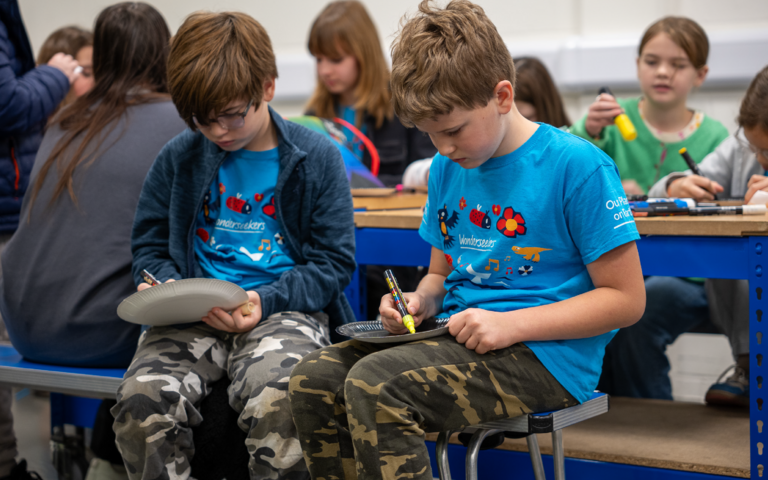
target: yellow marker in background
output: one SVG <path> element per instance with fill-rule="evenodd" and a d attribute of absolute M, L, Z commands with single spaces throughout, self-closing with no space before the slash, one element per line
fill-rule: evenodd
<path fill-rule="evenodd" d="M 385 278 L 387 282 L 394 300 L 396 308 L 401 315 L 403 322 L 403 324 L 408 330 L 412 334 L 416 333 L 415 330 L 413 317 L 408 312 L 408 306 L 400 288 L 394 275 L 390 269 L 386 269 L 384 273 Z"/>
<path fill-rule="evenodd" d="M 629 118 L 624 112 L 614 118 L 614 122 L 623 138 L 627 142 L 635 140 L 637 136 L 637 132 L 633 124 Z M 611 91 L 606 85 L 599 90 L 598 95 L 606 93 L 616 98 Z"/>

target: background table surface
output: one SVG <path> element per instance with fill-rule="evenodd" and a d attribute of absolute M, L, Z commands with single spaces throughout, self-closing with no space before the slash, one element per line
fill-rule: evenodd
<path fill-rule="evenodd" d="M 671 235 L 704 236 L 768 236 L 768 215 L 719 215 L 717 216 L 681 216 L 642 218 L 635 219 L 639 233 L 643 235 Z M 357 228 L 379 228 L 418 229 L 422 218 L 422 212 L 420 208 L 356 212 L 354 220 Z"/>

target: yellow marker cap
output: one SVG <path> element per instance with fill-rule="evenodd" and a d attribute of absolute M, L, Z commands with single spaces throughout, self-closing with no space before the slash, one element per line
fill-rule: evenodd
<path fill-rule="evenodd" d="M 635 140 L 637 136 L 637 132 L 634 126 L 631 121 L 626 114 L 623 113 L 615 117 L 614 122 L 620 132 L 622 136 L 625 141 L 631 141 Z"/>
<path fill-rule="evenodd" d="M 679 154 L 681 154 L 681 155 L 685 153 L 686 151 L 687 153 L 687 149 L 688 148 L 684 147 L 679 150 Z"/>
<path fill-rule="evenodd" d="M 409 331 L 412 334 L 416 333 L 415 330 L 413 317 L 410 315 L 405 315 L 403 318 L 403 324 Z"/>

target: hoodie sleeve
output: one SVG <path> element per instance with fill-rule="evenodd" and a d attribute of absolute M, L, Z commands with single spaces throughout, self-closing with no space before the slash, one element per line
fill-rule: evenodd
<path fill-rule="evenodd" d="M 70 86 L 67 77 L 58 69 L 45 65 L 36 68 L 17 78 L 13 68 L 12 46 L 5 25 L 0 23 L 0 135 L 7 135 L 26 131 L 46 120 L 68 93 Z"/>
<path fill-rule="evenodd" d="M 324 157 L 323 177 L 315 183 L 321 187 L 315 195 L 316 200 L 311 216 L 311 240 L 300 244 L 302 255 L 306 262 L 282 274 L 277 281 L 257 287 L 255 291 L 261 296 L 263 318 L 278 312 L 292 310 L 306 312 L 321 311 L 342 294 L 350 281 L 355 268 L 355 241 L 352 197 L 343 162 L 337 149 L 328 142 L 326 146 L 319 147 L 316 155 Z"/>

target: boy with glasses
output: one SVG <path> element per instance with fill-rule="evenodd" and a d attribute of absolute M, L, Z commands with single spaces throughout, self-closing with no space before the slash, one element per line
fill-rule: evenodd
<path fill-rule="evenodd" d="M 277 72 L 269 36 L 258 22 L 243 13 L 195 13 L 187 19 L 173 38 L 168 63 L 169 90 L 180 115 L 190 128 L 165 145 L 148 175 L 139 200 L 132 238 L 133 270 L 139 291 L 151 287 L 141 281 L 140 272 L 145 269 L 162 281 L 199 277 L 227 280 L 244 288 L 256 310 L 249 315 L 215 308 L 202 318 L 190 318 L 190 324 L 149 328 L 141 337 L 136 355 L 118 392 L 114 409 L 116 440 L 131 479 L 188 478 L 194 446 L 190 428 L 203 421 L 198 409 L 213 384 L 226 374 L 232 382 L 228 390 L 230 405 L 239 413 L 238 426 L 247 433 L 250 478 L 304 478 L 307 474 L 292 418 L 287 395 L 289 372 L 304 355 L 329 344 L 329 327 L 353 320 L 353 313 L 343 294 L 355 267 L 352 200 L 343 163 L 337 148 L 318 134 L 284 120 L 267 105 L 273 97 Z"/>
<path fill-rule="evenodd" d="M 768 192 L 768 178 L 765 174 L 768 169 L 768 67 L 764 67 L 754 78 L 741 104 L 738 119 L 739 129 L 719 145 L 716 150 L 705 157 L 698 167 L 703 176 L 693 175 L 690 170 L 671 174 L 658 181 L 648 192 L 651 197 L 687 197 L 702 201 L 711 201 L 716 193 L 721 198 L 744 197 L 744 202 L 748 203 L 758 191 Z M 735 362 L 706 393 L 705 401 L 709 404 L 749 407 L 749 288 L 747 280 L 708 279 L 704 285 L 711 321 L 728 337 Z M 632 342 L 642 348 L 644 357 L 664 355 L 664 346 L 657 339 L 662 338 L 672 344 L 679 332 L 686 331 L 696 325 L 680 325 L 687 316 L 674 314 L 667 317 L 681 319 L 675 324 L 666 323 L 644 326 L 641 322 L 626 331 L 632 334 Z M 669 371 L 652 372 L 645 378 L 636 378 L 635 382 L 657 382 L 656 376 L 665 380 Z M 621 376 L 626 372 L 613 372 Z"/>

